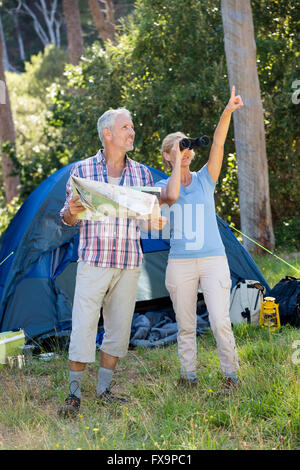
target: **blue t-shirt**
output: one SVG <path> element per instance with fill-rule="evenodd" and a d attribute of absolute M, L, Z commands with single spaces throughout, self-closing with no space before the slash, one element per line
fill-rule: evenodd
<path fill-rule="evenodd" d="M 192 172 L 192 180 L 189 186 L 180 186 L 179 199 L 169 207 L 166 203 L 162 207 L 162 214 L 167 217 L 169 222 L 163 230 L 163 238 L 170 238 L 170 258 L 193 258 L 225 255 L 225 249 L 218 228 L 215 209 L 214 195 L 214 191 L 216 184 L 209 173 L 206 163 L 200 171 L 196 172 Z M 157 182 L 156 186 L 167 186 L 169 178 Z"/>

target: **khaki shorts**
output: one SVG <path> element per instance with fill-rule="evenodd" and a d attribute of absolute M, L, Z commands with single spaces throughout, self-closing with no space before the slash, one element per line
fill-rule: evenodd
<path fill-rule="evenodd" d="M 136 299 L 138 283 L 141 267 L 132 269 L 104 268 L 92 266 L 82 260 L 78 264 L 72 316 L 72 330 L 69 349 L 69 360 L 85 363 L 95 361 L 97 329 L 100 315 L 100 309 L 103 304 L 103 324 L 105 332 L 101 348 L 106 353 L 116 357 L 123 357 L 127 354 L 130 337 L 132 320 Z"/>

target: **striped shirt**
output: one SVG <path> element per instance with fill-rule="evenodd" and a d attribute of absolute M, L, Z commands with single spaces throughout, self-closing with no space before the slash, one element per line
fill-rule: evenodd
<path fill-rule="evenodd" d="M 132 218 L 125 218 L 107 217 L 100 221 L 80 220 L 80 235 L 78 251 L 79 259 L 87 262 L 93 266 L 127 269 L 133 269 L 141 264 L 143 257 L 140 241 L 140 229 L 137 220 Z M 96 155 L 79 162 L 74 166 L 71 175 L 101 182 L 108 182 L 108 178 L 106 162 L 101 150 L 100 149 Z M 126 163 L 120 181 L 120 185 L 129 186 L 154 186 L 153 178 L 149 170 L 146 166 L 131 159 L 126 155 Z M 71 177 L 70 175 L 66 189 L 66 201 L 60 213 L 63 223 L 66 224 L 63 218 L 63 212 L 68 206 L 68 201 L 74 197 L 72 192 Z"/>

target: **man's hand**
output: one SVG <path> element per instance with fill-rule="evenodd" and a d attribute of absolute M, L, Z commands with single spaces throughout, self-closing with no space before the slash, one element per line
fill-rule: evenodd
<path fill-rule="evenodd" d="M 79 203 L 78 200 L 81 198 L 77 195 L 68 202 L 68 209 L 71 216 L 76 216 L 81 212 L 85 210 L 85 208 L 80 201 Z"/>
<path fill-rule="evenodd" d="M 75 225 L 78 221 L 77 215 L 81 212 L 85 210 L 85 207 L 80 203 L 82 202 L 78 202 L 79 198 L 79 196 L 75 196 L 75 197 L 71 199 L 68 203 L 68 208 L 64 212 L 64 213 L 63 217 L 65 222 L 69 225 Z"/>
<path fill-rule="evenodd" d="M 235 85 L 234 87 L 233 85 L 230 99 L 226 107 L 226 110 L 230 111 L 231 113 L 235 111 L 236 109 L 240 109 L 243 105 L 243 103 L 242 99 L 240 95 L 235 96 Z"/>

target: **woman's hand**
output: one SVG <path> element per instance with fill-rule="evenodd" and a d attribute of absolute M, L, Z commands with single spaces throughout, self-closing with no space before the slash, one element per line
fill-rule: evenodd
<path fill-rule="evenodd" d="M 159 231 L 163 229 L 167 222 L 167 218 L 163 216 L 160 216 L 156 217 L 151 217 L 151 219 L 149 220 L 140 220 L 140 224 L 139 222 L 141 228 L 148 231 L 155 230 L 159 230 Z"/>
<path fill-rule="evenodd" d="M 164 154 L 166 159 L 171 163 L 172 169 L 174 169 L 174 167 L 176 164 L 177 162 L 180 166 L 183 156 L 183 151 L 180 151 L 179 141 L 182 140 L 179 138 L 175 140 L 171 149 L 169 153 L 165 152 Z"/>
<path fill-rule="evenodd" d="M 235 86 L 232 87 L 231 96 L 225 110 L 230 111 L 231 113 L 235 111 L 236 109 L 240 109 L 243 105 L 243 103 L 242 99 L 240 95 L 235 96 Z"/>
<path fill-rule="evenodd" d="M 183 153 L 180 149 L 179 143 L 180 139 L 179 139 L 174 142 L 174 143 L 170 153 L 171 157 L 174 158 L 174 161 L 179 160 L 181 161 L 183 157 Z"/>

